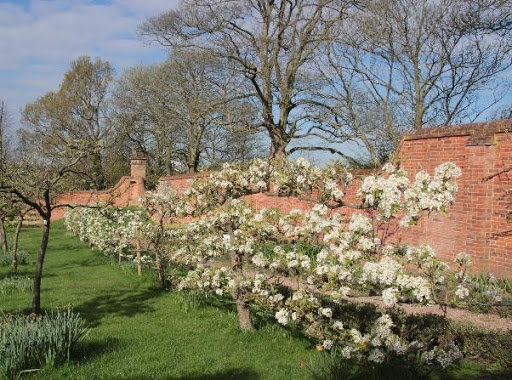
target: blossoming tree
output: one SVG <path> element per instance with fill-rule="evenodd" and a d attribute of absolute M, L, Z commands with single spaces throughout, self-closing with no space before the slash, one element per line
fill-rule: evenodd
<path fill-rule="evenodd" d="M 445 212 L 448 205 L 454 202 L 457 189 L 455 181 L 461 171 L 451 162 L 438 166 L 432 176 L 422 170 L 411 180 L 405 171 L 390 164 L 386 165 L 380 174 L 367 177 L 362 182 L 358 192 L 360 202 L 352 204 L 345 203 L 343 189 L 354 179 L 341 167 L 335 165 L 321 171 L 304 160 L 278 162 L 258 160 L 247 168 L 228 164 L 207 179 L 195 182 L 183 195 L 172 193 L 172 215 L 195 215 L 200 217 L 166 235 L 174 249 L 157 253 L 169 261 L 190 269 L 179 285 L 180 289 L 196 289 L 232 297 L 236 303 L 241 329 L 252 330 L 249 305 L 255 304 L 273 309 L 278 322 L 283 325 L 292 324 L 303 327 L 305 332 L 328 349 L 335 345 L 343 346 L 342 355 L 347 358 L 365 358 L 374 362 L 382 362 L 387 354 L 404 355 L 422 350 L 425 363 L 435 361 L 444 366 L 461 357 L 460 351 L 451 341 L 430 348 L 420 342 L 408 342 L 398 335 L 390 314 L 383 314 L 364 330 L 347 324 L 336 305 L 355 288 L 369 288 L 381 295 L 386 306 L 392 307 L 406 300 L 425 304 L 439 302 L 441 291 L 449 276 L 448 266 L 436 258 L 433 249 L 427 245 L 408 247 L 404 256 L 402 247 L 386 238 L 383 226 L 398 223 L 404 228 L 417 222 L 426 213 Z M 318 202 L 307 212 L 295 210 L 286 215 L 272 209 L 254 210 L 242 197 L 260 192 L 272 196 L 293 196 Z M 458 275 L 459 287 L 453 296 L 468 296 L 463 286 L 464 272 L 463 268 Z M 306 254 L 299 248 L 304 244 L 318 247 L 316 256 Z M 169 190 L 162 185 L 152 197 L 164 199 Z M 349 207 L 354 211 L 347 216 L 331 210 L 342 206 Z M 161 210 L 166 207 L 164 201 L 155 206 Z M 272 243 L 272 252 L 262 249 Z"/>

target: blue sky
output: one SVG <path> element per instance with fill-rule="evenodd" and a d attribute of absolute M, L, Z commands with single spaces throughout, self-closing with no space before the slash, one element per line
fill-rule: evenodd
<path fill-rule="evenodd" d="M 49 91 L 56 90 L 69 66 L 72 61 L 82 55 L 96 56 L 109 61 L 119 74 L 124 68 L 141 63 L 150 63 L 164 60 L 166 55 L 164 50 L 156 46 L 147 46 L 137 39 L 135 33 L 136 27 L 148 17 L 158 14 L 178 4 L 178 0 L 0 0 L 0 96 L 7 104 L 14 127 L 19 123 L 19 112 L 27 102 L 32 102 Z"/>
<path fill-rule="evenodd" d="M 163 61 L 166 57 L 165 50 L 156 45 L 148 46 L 136 39 L 136 27 L 150 16 L 157 15 L 179 4 L 179 0 L 0 0 L 0 98 L 6 102 L 13 127 L 19 127 L 20 110 L 28 103 L 32 102 L 49 91 L 57 90 L 60 83 L 71 62 L 83 54 L 110 61 L 118 74 L 128 67 L 141 63 L 151 63 Z M 508 94 L 500 104 L 504 105 L 510 103 L 512 95 Z M 308 156 L 317 158 L 321 155 L 317 152 Z M 502 75 L 510 77 L 512 69 Z"/>

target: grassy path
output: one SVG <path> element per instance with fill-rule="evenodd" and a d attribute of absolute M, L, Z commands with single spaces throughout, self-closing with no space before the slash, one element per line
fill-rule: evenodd
<path fill-rule="evenodd" d="M 43 379 L 276 379 L 310 379 L 310 372 L 299 363 L 307 362 L 311 353 L 310 344 L 305 340 L 294 336 L 274 324 L 264 325 L 255 333 L 243 333 L 238 329 L 236 315 L 229 304 L 221 305 L 199 304 L 191 297 L 156 289 L 156 280 L 149 275 L 140 277 L 130 271 L 124 271 L 65 231 L 62 223 L 55 223 L 53 228 L 44 271 L 42 301 L 43 308 L 47 310 L 70 305 L 87 320 L 90 331 L 79 354 L 69 365 L 54 369 L 42 369 L 30 378 Z M 22 232 L 21 247 L 31 253 L 30 263 L 20 267 L 20 273 L 31 277 L 40 236 L 40 229 L 27 229 Z M 32 297 L 28 292 L 0 296 L 0 312 L 5 313 L 27 312 Z M 8 275 L 8 268 L 0 266 L 0 279 Z"/>

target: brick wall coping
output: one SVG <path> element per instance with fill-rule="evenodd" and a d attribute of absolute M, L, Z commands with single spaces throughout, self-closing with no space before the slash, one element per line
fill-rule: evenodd
<path fill-rule="evenodd" d="M 176 180 L 197 179 L 209 177 L 212 172 L 200 172 L 198 173 L 190 173 L 180 174 L 165 176 L 159 178 L 159 182 L 164 182 Z M 348 171 L 355 177 L 364 177 L 374 174 L 379 170 L 373 169 L 353 169 Z"/>
<path fill-rule="evenodd" d="M 405 141 L 425 139 L 449 137 L 462 136 L 470 136 L 468 143 L 468 145 L 493 145 L 494 134 L 499 133 L 507 133 L 512 132 L 512 119 L 504 119 L 485 122 L 471 123 L 452 126 L 441 126 L 423 129 L 408 133 L 403 136 Z"/>
<path fill-rule="evenodd" d="M 348 169 L 348 172 L 352 174 L 355 177 L 364 177 L 368 176 L 373 175 L 379 172 L 379 169 Z"/>
<path fill-rule="evenodd" d="M 126 182 L 131 180 L 135 178 L 133 177 L 128 176 L 124 176 L 120 178 L 120 179 L 114 187 L 108 189 L 102 190 L 83 190 L 71 191 L 59 194 L 58 196 L 63 196 L 72 194 L 73 195 L 81 195 L 94 194 L 98 195 L 105 194 L 110 194 L 114 192 L 123 186 Z"/>
<path fill-rule="evenodd" d="M 159 182 L 163 182 L 171 180 L 190 179 L 195 179 L 202 178 L 210 176 L 211 172 L 199 172 L 197 173 L 190 173 L 180 174 L 165 176 L 159 178 Z"/>

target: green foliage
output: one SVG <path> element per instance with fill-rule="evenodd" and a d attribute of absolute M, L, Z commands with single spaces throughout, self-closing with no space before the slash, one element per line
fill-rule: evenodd
<path fill-rule="evenodd" d="M 29 256 L 30 256 L 28 252 L 26 251 L 20 250 L 22 251 L 18 251 L 17 256 L 18 265 L 23 265 L 28 263 Z M 12 264 L 12 260 L 13 258 L 12 254 L 0 254 L 0 266 L 9 266 Z"/>
<path fill-rule="evenodd" d="M 319 245 L 303 243 L 296 243 L 294 244 L 291 243 L 287 244 L 279 244 L 287 253 L 295 249 L 298 253 L 308 255 L 311 259 L 315 259 L 318 253 L 321 251 L 322 247 Z M 267 243 L 262 245 L 259 248 L 266 258 L 272 258 L 276 255 L 273 250 L 276 246 L 276 244 L 272 242 Z"/>
<path fill-rule="evenodd" d="M 375 380 L 394 379 L 392 380 L 408 379 L 413 380 L 426 379 L 429 377 L 422 372 L 417 363 L 403 360 L 393 357 L 381 364 L 377 364 L 369 362 L 362 365 L 354 360 L 346 359 L 341 356 L 341 347 L 334 347 L 329 351 L 323 351 L 312 354 L 306 368 L 310 370 L 313 379 L 318 380 L 353 380 L 357 379 L 364 380 Z"/>
<path fill-rule="evenodd" d="M 12 256 L 9 254 L 0 254 L 0 266 L 7 266 L 11 265 L 12 261 Z"/>
<path fill-rule="evenodd" d="M 22 251 L 18 251 L 17 256 L 18 265 L 23 265 L 28 264 L 28 260 L 30 256 L 30 255 L 27 251 L 21 250 Z"/>
<path fill-rule="evenodd" d="M 189 291 L 191 292 L 175 292 L 175 296 L 178 302 L 181 306 L 183 311 L 187 312 L 191 311 L 196 310 L 201 306 L 205 304 L 205 297 L 204 293 Z"/>
<path fill-rule="evenodd" d="M 466 357 L 478 360 L 482 364 L 497 369 L 505 370 L 512 375 L 512 355 L 510 350 L 512 346 L 512 334 L 496 330 L 495 331 L 489 330 L 484 331 L 476 328 L 470 325 L 459 323 L 450 323 L 450 333 L 454 335 L 462 344 L 462 349 Z"/>
<path fill-rule="evenodd" d="M 509 351 L 512 344 L 512 337 L 509 333 L 497 331 L 483 331 L 463 323 L 450 323 L 434 316 L 418 317 L 420 316 L 410 317 L 417 320 L 414 329 L 406 332 L 411 337 L 427 334 L 422 329 L 429 331 L 437 331 L 442 336 L 449 336 L 456 339 L 463 351 L 466 358 L 462 367 L 457 366 L 448 371 L 439 372 L 420 364 L 417 358 L 412 360 L 405 360 L 399 357 L 390 357 L 383 363 L 379 365 L 370 362 L 360 365 L 355 361 L 343 358 L 341 354 L 342 347 L 335 347 L 330 351 L 317 352 L 312 354 L 307 365 L 313 379 L 317 380 L 350 379 L 380 379 L 436 379 L 440 378 L 459 379 L 499 379 L 512 378 L 512 356 Z"/>
<path fill-rule="evenodd" d="M 69 360 L 70 354 L 87 332 L 84 321 L 79 314 L 68 309 L 67 311 L 59 311 L 36 318 L 32 316 L 15 316 L 9 315 L 5 316 L 0 327 L 0 373 L 8 378 L 15 378 L 21 371 L 37 369 L 46 366 L 54 366 Z"/>
<path fill-rule="evenodd" d="M 411 315 L 399 310 L 390 313 L 395 324 L 394 331 L 408 341 L 428 341 L 427 338 L 435 337 L 429 344 L 434 346 L 444 341 L 453 340 L 460 346 L 466 359 L 462 367 L 455 366 L 449 371 L 437 372 L 438 370 L 421 364 L 418 358 L 412 358 L 388 357 L 381 366 L 370 362 L 358 366 L 355 361 L 344 359 L 340 356 L 342 347 L 335 347 L 331 352 L 325 351 L 316 353 L 311 356 L 307 366 L 314 379 L 410 379 L 435 378 L 439 374 L 444 378 L 456 374 L 455 378 L 459 378 L 458 374 L 468 369 L 468 364 L 472 363 L 475 378 L 482 378 L 479 366 L 489 371 L 489 375 L 510 376 L 512 372 L 512 356 L 509 351 L 512 346 L 512 335 L 507 332 L 496 330 L 482 330 L 461 322 L 454 322 L 437 315 Z M 333 313 L 343 316 L 343 321 L 365 331 L 371 326 L 371 322 L 380 314 L 379 309 L 369 304 L 356 304 L 345 301 L 335 305 L 330 305 L 333 309 Z"/>
<path fill-rule="evenodd" d="M 17 276 L 13 276 L 11 277 L 7 277 L 1 280 L 0 281 L 0 294 L 5 295 L 32 290 L 33 282 L 32 278 Z"/>
<path fill-rule="evenodd" d="M 467 306 L 471 311 L 487 313 L 487 312 L 494 311 L 503 316 L 512 316 L 512 306 L 509 304 L 501 306 L 496 306 L 504 301 L 508 303 L 512 300 L 512 282 L 507 279 L 499 279 L 489 274 L 482 274 L 471 277 L 467 285 L 471 295 L 466 301 Z"/>

